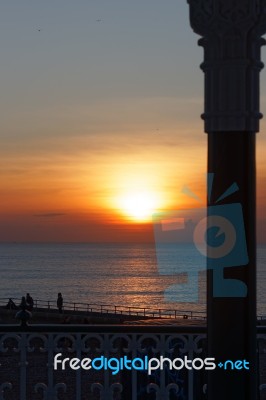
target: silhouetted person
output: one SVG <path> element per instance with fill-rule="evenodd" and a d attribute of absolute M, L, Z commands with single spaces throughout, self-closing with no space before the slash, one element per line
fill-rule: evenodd
<path fill-rule="evenodd" d="M 63 303 L 63 298 L 61 293 L 58 293 L 57 304 L 57 308 L 58 306 L 59 313 L 62 313 Z"/>
<path fill-rule="evenodd" d="M 34 304 L 33 298 L 31 297 L 29 293 L 27 293 L 26 298 L 27 307 L 29 311 L 32 311 Z"/>
<path fill-rule="evenodd" d="M 19 308 L 24 309 L 26 310 L 27 306 L 26 297 L 24 296 L 22 296 L 21 302 L 19 306 Z"/>
<path fill-rule="evenodd" d="M 10 297 L 9 300 L 6 306 L 6 309 L 14 310 L 18 308 L 17 307 L 16 305 Z"/>

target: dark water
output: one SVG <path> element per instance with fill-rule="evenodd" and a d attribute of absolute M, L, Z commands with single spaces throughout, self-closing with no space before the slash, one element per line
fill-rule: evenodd
<path fill-rule="evenodd" d="M 199 273 L 199 300 L 195 303 L 186 302 L 186 294 L 182 297 L 183 302 L 171 300 L 165 295 L 170 285 L 177 283 L 177 290 L 180 283 L 187 283 L 184 275 L 180 277 L 169 275 L 158 266 L 154 245 L 140 244 L 5 244 L 0 244 L 0 297 L 20 297 L 29 291 L 35 299 L 55 300 L 58 292 L 62 291 L 65 301 L 131 306 L 147 306 L 161 308 L 181 309 L 201 311 L 205 310 L 205 292 L 206 288 L 204 271 Z M 258 248 L 258 315 L 266 315 L 266 247 L 262 246 Z M 178 272 L 186 271 L 195 260 L 191 259 L 191 245 L 180 245 L 178 249 L 178 264 L 183 267 Z M 171 259 L 171 251 L 168 255 Z"/>

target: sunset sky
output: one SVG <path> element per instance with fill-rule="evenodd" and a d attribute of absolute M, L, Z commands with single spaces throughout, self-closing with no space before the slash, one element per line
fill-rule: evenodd
<path fill-rule="evenodd" d="M 200 116 L 203 110 L 203 72 L 198 68 L 203 59 L 202 49 L 197 46 L 198 38 L 189 27 L 188 6 L 186 0 L 44 0 L 13 0 L 0 3 L 0 44 L 1 54 L 0 77 L 1 94 L 0 101 L 1 138 L 0 155 L 1 180 L 0 193 L 0 241 L 104 241 L 153 241 L 151 214 L 159 210 L 195 207 L 195 202 L 182 193 L 183 185 L 188 186 L 204 199 L 207 146 L 207 139 Z M 257 169 L 258 173 L 258 222 L 259 238 L 265 237 L 266 175 L 266 120 L 261 122 L 261 132 L 257 135 L 258 145 Z M 266 116 L 266 69 L 261 72 L 261 110 Z M 266 54 L 263 49 L 263 61 Z"/>

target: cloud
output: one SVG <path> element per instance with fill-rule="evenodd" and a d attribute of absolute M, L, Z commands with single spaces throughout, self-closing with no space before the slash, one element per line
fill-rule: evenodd
<path fill-rule="evenodd" d="M 66 215 L 65 213 L 60 213 L 52 212 L 50 213 L 44 213 L 38 214 L 34 214 L 34 217 L 40 217 L 51 218 L 58 217 Z"/>

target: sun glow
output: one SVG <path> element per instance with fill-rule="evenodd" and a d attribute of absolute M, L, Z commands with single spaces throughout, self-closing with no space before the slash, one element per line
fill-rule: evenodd
<path fill-rule="evenodd" d="M 125 215 L 130 219 L 139 222 L 146 222 L 151 220 L 152 215 L 155 211 L 158 206 L 158 199 L 154 193 L 146 192 L 136 192 L 132 193 L 129 193 L 121 197 L 119 203 L 120 208 Z"/>

